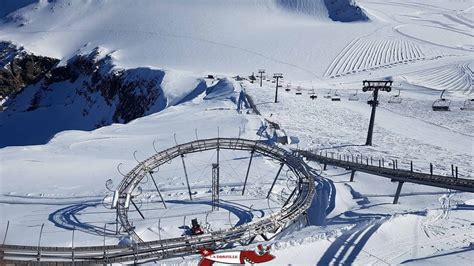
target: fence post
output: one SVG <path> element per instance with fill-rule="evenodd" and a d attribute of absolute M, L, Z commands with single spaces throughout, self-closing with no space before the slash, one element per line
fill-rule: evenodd
<path fill-rule="evenodd" d="M 430 163 L 430 174 L 432 177 L 433 173 L 433 165 L 434 164 Z"/>
<path fill-rule="evenodd" d="M 458 179 L 458 167 L 456 166 L 455 168 L 456 180 Z"/>
<path fill-rule="evenodd" d="M 452 176 L 453 177 L 455 177 L 454 166 L 455 165 L 451 164 Z"/>
<path fill-rule="evenodd" d="M 72 245 L 71 243 L 72 247 L 71 249 L 72 251 L 72 264 L 75 265 L 75 261 L 74 246 L 74 241 L 75 229 L 75 225 L 74 225 L 72 233 Z"/>
<path fill-rule="evenodd" d="M 412 173 L 413 171 L 413 161 L 410 161 L 410 169 Z"/>
<path fill-rule="evenodd" d="M 44 222 L 41 226 L 39 238 L 38 244 L 38 248 L 37 261 L 40 262 L 41 260 L 41 251 L 40 247 L 41 243 L 42 234 L 44 226 Z"/>
<path fill-rule="evenodd" d="M 5 234 L 3 241 L 3 246 L 5 244 L 8 231 L 9 227 L 9 221 L 8 219 L 7 224 Z"/>
<path fill-rule="evenodd" d="M 103 228 L 104 232 L 103 230 L 104 235 L 103 242 L 103 257 L 104 255 L 103 261 L 103 265 L 106 265 L 107 263 L 106 250 L 105 246 L 106 236 L 106 225 L 108 224 L 104 224 L 104 230 Z"/>

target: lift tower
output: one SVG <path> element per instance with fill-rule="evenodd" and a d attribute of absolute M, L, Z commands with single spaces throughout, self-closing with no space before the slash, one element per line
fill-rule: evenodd
<path fill-rule="evenodd" d="M 259 69 L 258 72 L 260 75 L 260 87 L 262 87 L 263 75 L 265 72 L 265 70 L 263 69 Z"/>
<path fill-rule="evenodd" d="M 216 164 L 212 164 L 212 210 L 219 210 L 219 164 L 215 163 Z"/>
<path fill-rule="evenodd" d="M 363 80 L 363 87 L 362 91 L 365 92 L 369 91 L 373 91 L 373 99 L 369 100 L 367 103 L 372 106 L 371 116 L 370 119 L 367 138 L 365 145 L 367 145 L 371 146 L 372 144 L 372 140 L 373 130 L 375 118 L 376 108 L 379 102 L 378 101 L 378 94 L 379 90 L 382 91 L 390 92 L 391 91 L 392 81 L 390 80 L 374 81 Z"/>
<path fill-rule="evenodd" d="M 279 83 L 279 79 L 284 77 L 282 73 L 274 73 L 273 78 L 276 79 L 276 86 L 275 99 L 275 103 L 277 103 L 278 93 Z"/>

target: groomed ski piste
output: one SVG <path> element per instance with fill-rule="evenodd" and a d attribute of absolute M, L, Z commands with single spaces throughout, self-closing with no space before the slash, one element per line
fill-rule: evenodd
<path fill-rule="evenodd" d="M 320 153 L 348 154 L 376 160 L 384 158 L 388 168 L 395 159 L 400 169 L 410 169 L 411 161 L 416 172 L 430 173 L 430 162 L 436 175 L 452 176 L 451 164 L 458 166 L 460 178 L 473 180 L 474 112 L 460 110 L 466 100 L 472 98 L 473 6 L 469 1 L 356 1 L 370 20 L 336 22 L 331 19 L 324 1 L 299 1 L 295 6 L 288 1 L 193 1 L 192 5 L 184 1 L 17 1 L 21 5 L 31 4 L 5 17 L 0 27 L 0 40 L 9 41 L 33 53 L 57 58 L 65 62 L 78 53 L 87 53 L 100 46 L 99 57 L 109 57 L 113 69 L 135 69 L 133 79 L 159 75 L 165 104 L 158 104 L 142 117 L 125 124 L 110 124 L 94 130 L 82 122 L 67 121 L 68 114 L 80 114 L 83 108 L 80 96 L 74 96 L 77 84 L 64 83 L 46 92 L 40 109 L 26 112 L 30 98 L 41 86 L 31 85 L 0 114 L 3 147 L 0 151 L 0 239 L 7 245 L 37 246 L 43 223 L 40 247 L 65 247 L 117 246 L 126 249 L 133 264 L 135 239 L 122 229 L 117 236 L 115 210 L 110 209 L 113 192 L 124 180 L 124 176 L 147 158 L 174 146 L 198 140 L 222 138 L 264 141 L 288 152 L 299 149 Z M 218 247 L 228 250 L 254 249 L 259 242 L 270 246 L 274 265 L 381 264 L 469 264 L 474 258 L 474 194 L 408 183 L 404 184 L 397 205 L 392 203 L 398 184 L 380 176 L 357 172 L 350 183 L 351 170 L 305 161 L 313 169 L 315 196 L 304 215 L 292 217 L 291 222 L 263 236 L 259 235 L 252 241 L 232 241 Z M 197 218 L 209 234 L 257 223 L 279 213 L 299 180 L 285 167 L 279 175 L 280 162 L 265 156 L 254 156 L 244 195 L 242 191 L 251 154 L 247 151 L 225 150 L 220 151 L 220 209 L 211 211 L 212 163 L 216 163 L 216 150 L 184 156 L 193 201 L 189 199 L 182 162 L 179 157 L 159 167 L 154 177 L 166 203 L 165 208 L 150 177 L 140 181 L 135 200 L 145 219 L 131 206 L 127 218 L 142 241 L 156 241 L 190 236 L 191 219 Z M 373 146 L 364 146 L 370 110 L 366 102 L 370 94 L 361 92 L 362 80 L 393 79 L 393 92 L 381 92 L 376 117 Z M 284 81 L 274 104 L 275 83 L 265 80 L 262 87 L 247 80 L 236 81 L 233 76 L 245 77 L 263 67 L 270 79 L 273 72 L 284 73 Z M 100 95 L 93 95 L 96 104 L 85 119 L 92 124 L 107 118 L 112 107 L 105 105 Z M 15 135 L 28 136 L 28 132 L 51 136 L 48 142 L 8 145 Z M 451 102 L 451 112 L 432 112 L 431 106 L 445 88 Z M 201 257 L 198 253 L 158 261 L 162 264 L 196 265 Z M 277 144 L 274 136 L 289 136 L 290 144 Z M 258 112 L 250 108 L 242 98 L 243 93 L 250 98 Z M 337 93 L 342 101 L 332 101 L 323 97 Z M 401 103 L 388 103 L 400 90 Z M 268 200 L 267 194 L 276 175 L 277 181 Z M 347 100 L 357 91 L 359 101 Z M 211 73 L 220 80 L 203 79 Z M 9 12 L 18 8 L 12 1 Z M 63 99 L 74 99 L 63 106 Z M 65 120 L 66 127 L 55 126 Z M 62 118 L 51 122 L 47 117 Z"/>

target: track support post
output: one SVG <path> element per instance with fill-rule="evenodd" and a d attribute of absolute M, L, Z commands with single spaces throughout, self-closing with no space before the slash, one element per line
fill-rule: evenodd
<path fill-rule="evenodd" d="M 181 158 L 184 172 L 187 185 L 189 196 L 190 200 L 192 200 L 192 195 L 190 187 L 189 180 L 187 172 L 183 154 L 181 154 Z"/>
<path fill-rule="evenodd" d="M 398 184 L 395 196 L 394 197 L 393 204 L 398 204 L 399 197 L 401 192 L 402 188 L 404 182 L 402 181 L 401 180 Z"/>
<path fill-rule="evenodd" d="M 146 219 L 145 218 L 143 214 L 135 203 L 131 198 L 130 201 L 139 214 L 142 218 L 142 219 Z"/>
<path fill-rule="evenodd" d="M 247 181 L 248 179 L 249 174 L 253 158 L 255 151 L 256 150 L 252 150 L 251 153 L 251 154 L 247 170 L 245 179 L 244 184 L 242 191 L 242 195 L 244 195 L 245 190 Z"/>
<path fill-rule="evenodd" d="M 219 210 L 219 165 L 217 164 L 212 164 L 212 210 Z"/>
<path fill-rule="evenodd" d="M 267 200 L 270 197 L 271 193 L 272 190 L 277 180 L 284 165 L 284 163 L 280 163 L 280 167 L 271 186 L 267 195 Z"/>
<path fill-rule="evenodd" d="M 355 172 L 357 171 L 353 170 L 351 172 L 350 182 L 353 182 L 354 180 Z"/>
<path fill-rule="evenodd" d="M 150 177 L 151 177 L 155 187 L 158 193 L 163 204 L 165 208 L 166 210 L 167 208 L 167 207 L 162 195 L 159 189 L 152 173 L 152 171 L 149 171 Z"/>

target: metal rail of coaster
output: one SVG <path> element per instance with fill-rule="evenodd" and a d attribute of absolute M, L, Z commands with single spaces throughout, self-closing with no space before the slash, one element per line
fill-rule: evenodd
<path fill-rule="evenodd" d="M 73 262 L 77 265 L 97 263 L 103 264 L 125 262 L 141 262 L 151 260 L 158 260 L 176 256 L 181 256 L 195 253 L 201 248 L 205 247 L 218 248 L 230 242 L 251 243 L 258 236 L 277 232 L 304 213 L 309 207 L 315 194 L 314 173 L 302 159 L 288 151 L 275 145 L 270 145 L 262 141 L 234 138 L 214 138 L 193 141 L 175 146 L 157 153 L 139 163 L 125 175 L 118 187 L 118 195 L 117 214 L 122 227 L 135 241 L 134 247 L 123 247 L 111 245 L 80 247 L 50 247 L 7 245 L 0 245 L 0 263 L 21 263 L 34 261 L 43 263 L 64 264 Z M 182 155 L 216 149 L 249 151 L 279 161 L 281 165 L 286 165 L 295 175 L 298 179 L 298 183 L 280 210 L 257 220 L 231 228 L 210 232 L 195 236 L 185 236 L 169 239 L 150 241 L 145 241 L 138 236 L 128 219 L 128 205 L 127 200 L 131 198 L 131 194 L 150 171 Z M 274 179 L 268 195 L 269 196 L 278 177 L 278 174 Z"/>

